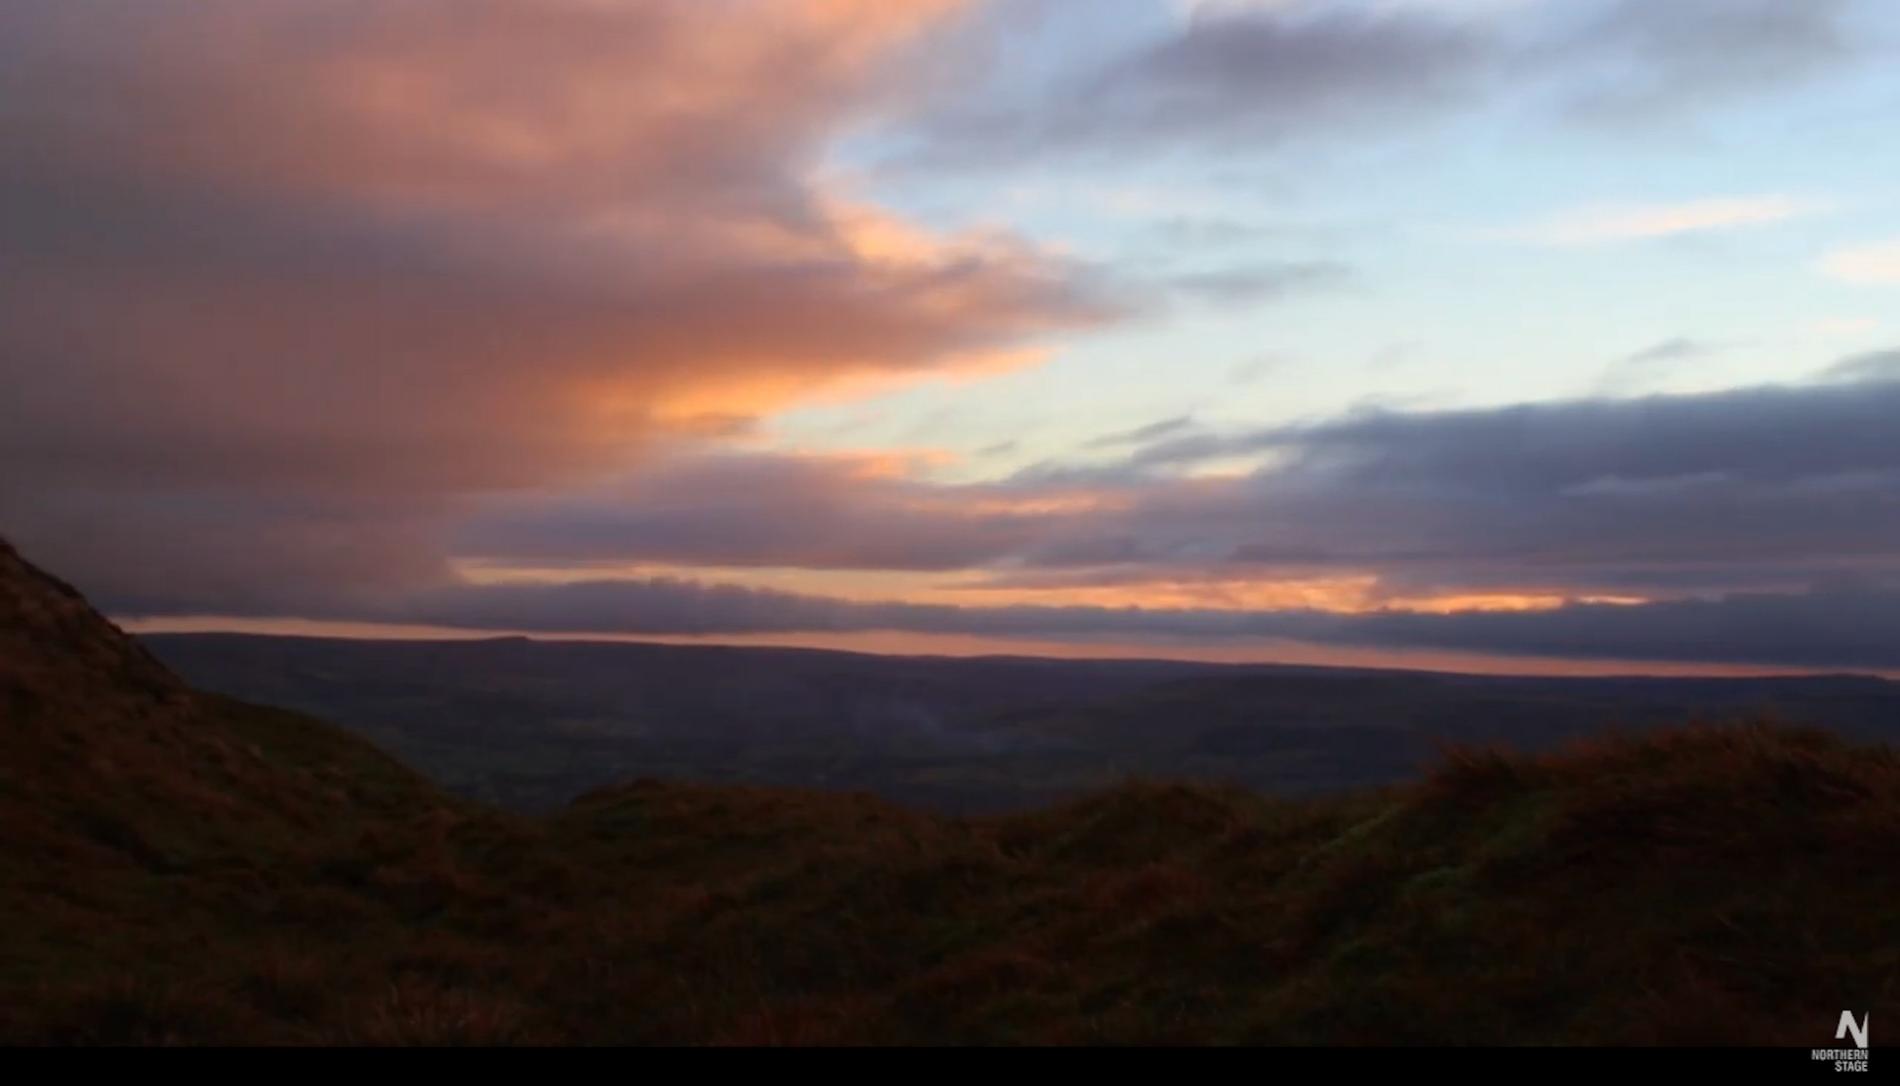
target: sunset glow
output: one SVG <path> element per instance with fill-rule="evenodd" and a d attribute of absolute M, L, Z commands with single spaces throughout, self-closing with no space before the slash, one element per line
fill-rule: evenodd
<path fill-rule="evenodd" d="M 385 5 L 157 0 L 133 5 L 21 5 L 0 16 L 7 255 L 0 259 L 0 528 L 139 627 L 330 624 L 392 636 L 419 629 L 982 650 L 1338 661 L 1405 659 L 1427 667 L 1760 671 L 1900 668 L 1900 294 L 1900 142 L 1891 138 L 1900 12 L 1880 2 L 1296 0 L 1272 3 L 992 0 L 411 0 Z"/>

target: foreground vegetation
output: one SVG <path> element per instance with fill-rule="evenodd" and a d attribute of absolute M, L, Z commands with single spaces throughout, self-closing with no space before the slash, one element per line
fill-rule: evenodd
<path fill-rule="evenodd" d="M 1135 784 L 1044 814 L 966 821 L 920 816 L 862 797 L 644 783 L 593 796 L 559 817 L 536 822 L 448 804 L 364 751 L 335 771 L 297 769 L 342 802 L 300 811 L 289 796 L 213 835 L 152 811 L 148 820 L 67 812 L 71 837 L 7 851 L 1 1039 L 17 1042 L 495 1043 L 512 1042 L 1815 1042 L 1830 1008 L 1894 1004 L 1900 949 L 1900 769 L 1887 751 L 1852 750 L 1818 734 L 1745 728 L 1656 734 L 1538 759 L 1461 755 L 1416 788 L 1298 806 L 1204 787 Z M 226 706 L 221 716 L 271 761 L 307 753 L 315 724 Z M 350 790 L 359 772 L 386 790 Z"/>
<path fill-rule="evenodd" d="M 73 597 L 24 578 L 35 573 L 0 548 L 0 1042 L 22 1043 L 1225 1043 L 1826 1043 L 1844 1006 L 1886 1020 L 1900 999 L 1900 761 L 1889 746 L 1856 747 L 1818 731 L 1759 725 L 1690 728 L 1602 738 L 1540 756 L 1451 751 L 1426 779 L 1402 787 L 1297 803 L 1200 785 L 1133 783 L 1039 813 L 962 819 L 913 812 L 867 796 L 643 782 L 598 792 L 546 818 L 507 814 L 451 798 L 362 742 L 309 718 L 191 693 Z"/>

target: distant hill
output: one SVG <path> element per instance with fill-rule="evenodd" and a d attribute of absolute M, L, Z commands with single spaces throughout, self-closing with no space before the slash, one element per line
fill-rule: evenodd
<path fill-rule="evenodd" d="M 1413 779 L 1446 743 L 1499 743 L 1535 752 L 1616 724 L 1634 727 L 1764 717 L 1823 726 L 1855 739 L 1900 738 L 1900 684 L 1856 676 L 1746 679 L 1524 679 L 1370 670 L 1014 658 L 906 658 L 811 650 L 506 640 L 433 642 L 357 641 L 229 635 L 168 635 L 144 641 L 196 686 L 313 714 L 356 730 L 460 795 L 526 810 L 553 810 L 587 791 L 638 775 L 745 784 L 867 790 L 897 801 L 952 813 L 1025 809 L 1074 797 L 1139 773 L 1229 783 L 1282 795 L 1310 795 Z"/>
<path fill-rule="evenodd" d="M 1827 1047 L 1843 1007 L 1886 1021 L 1900 1005 L 1900 761 L 1890 746 L 1856 746 L 1823 731 L 1761 726 L 1673 729 L 1595 739 L 1543 756 L 1455 751 L 1414 784 L 1298 802 L 1202 784 L 1134 782 L 1034 813 L 964 819 L 921 813 L 862 794 L 640 781 L 598 791 L 549 816 L 525 817 L 450 798 L 357 738 L 304 717 L 192 692 L 62 585 L 0 545 L 0 1043 L 494 1043 L 527 1042 L 904 1043 L 1729 1043 Z"/>

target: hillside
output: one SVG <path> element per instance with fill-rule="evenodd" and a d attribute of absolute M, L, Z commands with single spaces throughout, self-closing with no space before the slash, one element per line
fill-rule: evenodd
<path fill-rule="evenodd" d="M 866 795 L 641 781 L 602 790 L 543 818 L 508 814 L 450 798 L 355 738 L 300 716 L 192 693 L 64 586 L 0 547 L 0 1041 L 35 1043 L 979 1042 L 1827 1044 L 1843 1006 L 1889 1021 L 1900 994 L 1900 763 L 1889 746 L 1857 746 L 1818 730 L 1761 726 L 1676 729 L 1593 739 L 1547 754 L 1454 753 L 1412 784 L 1296 803 L 1202 784 L 1132 783 L 1034 813 L 964 819 L 915 812 Z"/>

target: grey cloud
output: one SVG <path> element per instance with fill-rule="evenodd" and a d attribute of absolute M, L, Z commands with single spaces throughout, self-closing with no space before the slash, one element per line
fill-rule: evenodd
<path fill-rule="evenodd" d="M 1301 472 L 1435 482 L 1461 478 L 1504 491 L 1543 490 L 1609 477 L 1658 478 L 1713 471 L 1762 480 L 1788 480 L 1828 473 L 1889 470 L 1900 466 L 1900 430 L 1887 424 L 1900 404 L 1900 384 L 1879 383 L 1868 389 L 1830 385 L 1758 387 L 1695 395 L 1659 396 L 1630 401 L 1586 400 L 1485 409 L 1413 413 L 1378 412 L 1312 425 L 1269 428 L 1225 441 L 1227 452 L 1293 448 L 1302 455 Z M 1145 460 L 1165 460 L 1199 452 L 1187 446 L 1145 450 Z"/>
<path fill-rule="evenodd" d="M 1436 614 L 1389 612 L 1342 614 L 1295 610 L 1267 612 L 1084 607 L 985 607 L 855 602 L 775 591 L 670 579 L 543 584 L 458 586 L 416 594 L 378 609 L 376 620 L 478 629 L 577 634 L 716 635 L 724 634 L 895 631 L 1004 637 L 1197 641 L 1215 643 L 1283 641 L 1410 650 L 1443 650 L 1527 657 L 1790 666 L 1832 670 L 1900 668 L 1900 591 L 1881 588 L 1742 595 L 1631 606 L 1581 604 L 1543 611 Z"/>
<path fill-rule="evenodd" d="M 1216 9 L 1091 69 L 1057 78 L 1038 93 L 1013 86 L 990 94 L 966 92 L 924 118 L 925 142 L 919 162 L 985 166 L 1048 155 L 1121 153 L 1129 149 L 1268 148 L 1299 138 L 1424 122 L 1500 100 L 1529 102 L 1531 123 L 1547 124 L 1555 113 L 1597 122 L 1653 124 L 1822 74 L 1862 59 L 1872 51 L 1854 30 L 1853 15 L 1867 0 L 1585 0 L 1581 3 L 1528 5 L 1515 12 L 1460 13 L 1453 7 L 1300 4 Z"/>
<path fill-rule="evenodd" d="M 1466 25 L 1421 15 L 1348 12 L 1296 15 L 1255 10 L 1193 20 L 1174 33 L 1065 80 L 1032 101 L 973 101 L 925 117 L 928 161 L 994 161 L 1011 157 L 1109 149 L 1137 144 L 1173 147 L 1226 139 L 1266 145 L 1336 125 L 1373 122 L 1411 115 L 1467 94 L 1489 62 L 1491 44 Z"/>
<path fill-rule="evenodd" d="M 1296 261 L 1182 273 L 1172 277 L 1168 282 L 1176 292 L 1210 304 L 1241 305 L 1281 299 L 1295 293 L 1335 289 L 1351 281 L 1354 273 L 1347 265 L 1336 261 Z"/>
<path fill-rule="evenodd" d="M 1721 100 L 1760 93 L 1841 66 L 1860 52 L 1848 18 L 1856 5 L 1852 0 L 1668 0 L 1620 0 L 1583 26 L 1537 52 L 1536 62 L 1576 63 L 1583 69 L 1576 81 L 1582 85 L 1569 93 L 1571 108 L 1583 116 L 1622 123 L 1644 123 Z"/>
<path fill-rule="evenodd" d="M 1677 337 L 1655 344 L 1631 354 L 1620 360 L 1620 364 L 1640 366 L 1653 363 L 1668 362 L 1703 356 L 1720 349 L 1717 345 L 1684 337 Z"/>
<path fill-rule="evenodd" d="M 555 497 L 514 499 L 470 512 L 451 545 L 461 556 L 558 565 L 637 561 L 715 566 L 786 566 L 813 569 L 953 570 L 985 565 L 1027 548 L 1051 526 L 1047 516 L 975 511 L 969 507 L 991 497 L 1009 497 L 982 486 L 940 487 L 866 471 L 860 460 L 729 454 L 679 457 L 656 463 L 615 486 Z"/>
<path fill-rule="evenodd" d="M 1684 600 L 1637 606 L 1575 605 L 1547 612 L 1472 612 L 1448 615 L 1382 614 L 1340 623 L 1338 638 L 1351 643 L 1490 652 L 1516 655 L 1686 662 L 1720 662 L 1817 668 L 1890 670 L 1900 666 L 1900 591 L 1878 590 L 1736 595 L 1716 600 Z"/>
<path fill-rule="evenodd" d="M 1900 381 L 1900 348 L 1861 354 L 1846 358 L 1828 367 L 1821 375 L 1824 379 L 1848 381 Z"/>
<path fill-rule="evenodd" d="M 1157 577 L 1172 568 L 1203 570 L 1222 561 L 1254 563 L 1289 574 L 1371 571 L 1394 591 L 1454 591 L 1477 587 L 1614 595 L 1640 583 L 1646 595 L 1692 590 L 1786 589 L 1847 571 L 1888 577 L 1900 572 L 1900 427 L 1900 381 L 1745 389 L 1721 393 L 1440 412 L 1373 412 L 1323 423 L 1224 435 L 1204 433 L 1152 442 L 1111 465 L 1043 465 L 1019 475 L 1018 485 L 1117 487 L 1130 503 L 1082 526 L 1102 538 L 1133 540 Z M 1271 458 L 1245 479 L 1187 480 L 1178 473 L 1196 462 L 1252 454 Z M 1066 524 L 1020 560 L 1033 567 L 1075 566 L 1078 550 Z"/>
<path fill-rule="evenodd" d="M 1264 224 L 1223 216 L 1197 216 L 1175 215 L 1156 223 L 1152 231 L 1156 239 L 1169 249 L 1188 247 L 1214 249 L 1251 243 L 1302 244 L 1332 240 L 1343 229 L 1285 223 Z"/>
<path fill-rule="evenodd" d="M 1123 431 L 1102 435 L 1086 443 L 1086 448 L 1097 449 L 1131 445 L 1142 445 L 1192 427 L 1194 423 L 1192 416 L 1177 416 Z"/>
<path fill-rule="evenodd" d="M 1287 356 L 1276 353 L 1266 353 L 1240 362 L 1233 366 L 1229 373 L 1230 382 L 1237 385 L 1247 385 L 1255 383 L 1290 364 L 1292 360 Z"/>
<path fill-rule="evenodd" d="M 1344 13 L 1302 17 L 1258 13 L 1230 18 L 1194 20 L 1178 35 L 1106 68 L 1089 88 L 1102 111 L 1147 134 L 1187 131 L 1200 126 L 1271 138 L 1309 124 L 1335 122 L 1364 114 L 1397 112 L 1463 89 L 1486 50 L 1483 40 L 1465 26 L 1417 16 Z"/>
<path fill-rule="evenodd" d="M 1624 395 L 1640 389 L 1684 362 L 1718 353 L 1723 349 L 1722 345 L 1684 337 L 1677 337 L 1657 343 L 1619 359 L 1607 368 L 1597 386 L 1597 392 L 1607 395 Z"/>

